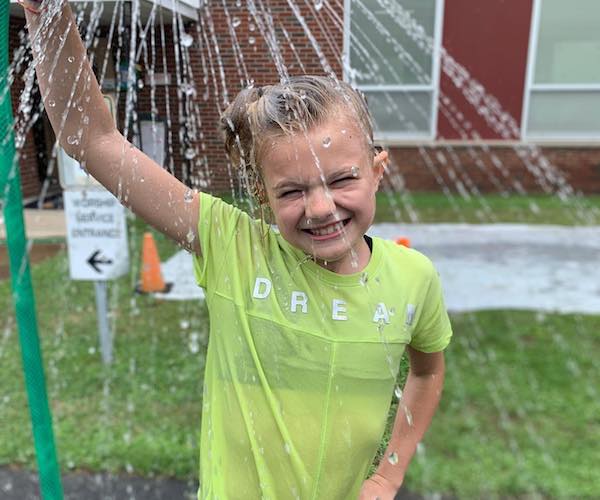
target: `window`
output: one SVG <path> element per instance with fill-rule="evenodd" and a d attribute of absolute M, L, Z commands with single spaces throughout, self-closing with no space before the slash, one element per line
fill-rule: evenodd
<path fill-rule="evenodd" d="M 345 78 L 365 93 L 375 122 L 375 135 L 377 139 L 390 141 L 433 139 L 435 135 L 437 110 L 436 106 L 439 75 L 439 54 L 441 34 L 442 0 L 346 0 L 345 7 L 346 22 L 345 39 Z"/>
<path fill-rule="evenodd" d="M 599 140 L 600 133 L 600 2 L 596 0 L 535 0 L 533 12 L 527 85 L 523 117 L 523 129 L 527 139 L 572 140 Z"/>

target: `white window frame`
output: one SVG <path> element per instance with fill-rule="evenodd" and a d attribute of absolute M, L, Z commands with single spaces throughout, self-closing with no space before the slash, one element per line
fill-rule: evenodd
<path fill-rule="evenodd" d="M 574 143 L 599 141 L 598 134 L 584 134 L 569 132 L 553 133 L 534 133 L 530 134 L 527 127 L 529 121 L 530 101 L 533 92 L 570 92 L 574 91 L 587 92 L 600 92 L 600 84 L 539 84 L 534 83 L 537 50 L 539 34 L 542 3 L 543 0 L 534 0 L 532 8 L 532 18 L 529 41 L 527 64 L 526 81 L 523 102 L 521 122 L 521 132 L 522 140 L 528 142 L 554 142 L 559 143 L 572 142 Z"/>
<path fill-rule="evenodd" d="M 431 107 L 430 126 L 429 131 L 422 133 L 407 132 L 389 133 L 375 133 L 374 139 L 389 144 L 397 144 L 427 142 L 435 141 L 437 134 L 439 87 L 441 64 L 441 47 L 445 0 L 435 0 L 435 17 L 434 24 L 431 78 L 430 84 L 382 85 L 357 85 L 358 89 L 365 91 L 395 91 L 431 93 Z M 344 23 L 343 52 L 344 56 L 343 75 L 344 80 L 348 81 L 347 69 L 350 62 L 351 24 L 351 0 L 344 0 Z"/>

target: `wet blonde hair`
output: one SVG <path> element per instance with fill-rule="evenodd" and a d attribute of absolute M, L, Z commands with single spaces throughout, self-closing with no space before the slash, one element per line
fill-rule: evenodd
<path fill-rule="evenodd" d="M 372 121 L 363 95 L 346 83 L 325 77 L 305 75 L 292 77 L 283 83 L 261 87 L 250 87 L 242 90 L 224 112 L 221 118 L 221 124 L 227 156 L 239 175 L 244 186 L 250 194 L 262 204 L 267 202 L 262 174 L 261 158 L 267 139 L 304 133 L 332 118 L 336 112 L 341 112 L 358 125 L 365 137 L 365 144 L 370 151 L 374 150 Z"/>

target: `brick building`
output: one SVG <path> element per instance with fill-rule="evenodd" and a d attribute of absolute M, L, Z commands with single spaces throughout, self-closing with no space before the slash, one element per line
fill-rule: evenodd
<path fill-rule="evenodd" d="M 216 192 L 236 190 L 237 182 L 224 156 L 218 128 L 219 113 L 244 85 L 277 82 L 281 74 L 330 73 L 352 82 L 366 94 L 376 123 L 376 139 L 391 150 L 390 181 L 396 188 L 482 192 L 565 192 L 565 187 L 588 193 L 600 193 L 600 33 L 600 4 L 595 0 L 486 0 L 316 0 L 308 2 L 273 0 L 262 2 L 191 0 L 163 3 L 172 7 L 151 9 L 153 4 L 140 0 L 140 23 L 130 23 L 136 18 L 132 2 L 105 2 L 101 16 L 91 16 L 93 4 L 79 4 L 82 33 L 87 34 L 103 90 L 117 99 L 120 130 L 190 185 Z M 35 113 L 40 101 L 35 85 L 28 99 L 21 100 L 28 58 L 16 66 L 12 94 L 17 126 L 28 132 L 19 157 L 26 200 L 38 200 L 42 191 L 49 195 L 60 192 L 52 160 L 54 139 L 46 119 L 26 120 L 29 102 Z M 19 56 L 23 42 L 23 18 L 15 4 L 10 26 L 11 45 Z M 129 51 L 131 38 L 135 40 L 135 70 L 137 85 L 127 85 L 127 72 L 133 72 Z"/>

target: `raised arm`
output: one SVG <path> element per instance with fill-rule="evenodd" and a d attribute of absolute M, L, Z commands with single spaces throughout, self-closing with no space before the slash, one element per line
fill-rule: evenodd
<path fill-rule="evenodd" d="M 402 485 L 406 471 L 418 444 L 429 426 L 439 402 L 444 381 L 445 367 L 443 352 L 425 353 L 416 350 L 408 346 L 407 350 L 410 362 L 410 369 L 404 389 L 403 396 L 398 408 L 390 440 L 385 453 L 376 471 L 363 485 L 361 492 L 360 500 L 372 500 L 376 498 L 383 500 L 393 500 L 397 491 Z"/>
<path fill-rule="evenodd" d="M 28 30 L 36 63 L 36 72 L 46 111 L 60 144 L 70 156 L 78 160 L 87 171 L 140 217 L 190 251 L 200 254 L 198 235 L 199 196 L 126 140 L 116 128 L 102 96 L 101 91 L 91 68 L 72 13 L 67 1 L 61 0 L 61 7 L 56 15 L 50 14 L 59 8 L 51 5 L 39 15 L 32 11 L 40 5 L 33 2 L 25 3 Z"/>

